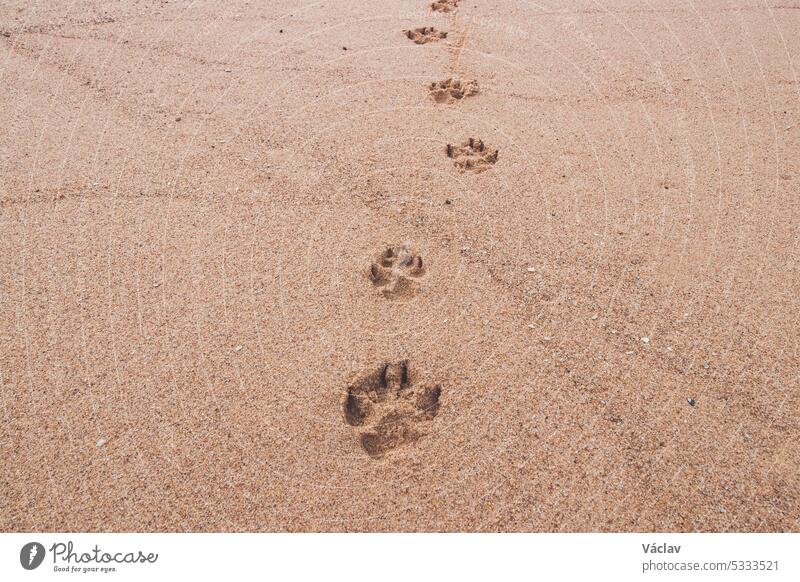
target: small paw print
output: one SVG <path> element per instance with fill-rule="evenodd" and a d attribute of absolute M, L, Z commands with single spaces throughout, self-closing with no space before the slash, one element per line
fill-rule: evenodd
<path fill-rule="evenodd" d="M 488 147 L 481 139 L 470 138 L 459 145 L 448 144 L 446 147 L 446 153 L 447 157 L 452 159 L 454 166 L 462 172 L 467 171 L 474 173 L 479 173 L 488 170 L 498 161 L 499 149 Z"/>
<path fill-rule="evenodd" d="M 475 95 L 479 92 L 477 81 L 452 77 L 440 81 L 431 83 L 428 88 L 431 98 L 437 103 L 453 103 L 467 97 Z"/>
<path fill-rule="evenodd" d="M 426 44 L 429 42 L 435 42 L 447 38 L 447 32 L 444 31 L 440 31 L 433 27 L 421 27 L 419 28 L 402 30 L 403 32 L 408 39 L 413 41 L 416 44 Z"/>
<path fill-rule="evenodd" d="M 460 0 L 436 0 L 430 5 L 430 9 L 435 12 L 451 13 L 456 11 Z"/>
<path fill-rule="evenodd" d="M 405 245 L 396 245 L 388 248 L 377 257 L 376 261 L 371 264 L 369 276 L 374 286 L 379 288 L 385 297 L 392 300 L 411 297 L 419 291 L 425 272 L 422 257 L 414 253 Z"/>

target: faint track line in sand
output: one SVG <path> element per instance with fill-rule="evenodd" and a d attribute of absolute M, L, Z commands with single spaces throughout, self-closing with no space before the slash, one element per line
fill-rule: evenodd
<path fill-rule="evenodd" d="M 472 19 L 469 19 L 463 29 L 459 30 L 457 26 L 458 18 L 457 12 L 452 16 L 451 23 L 452 31 L 459 37 L 454 44 L 449 47 L 450 55 L 448 66 L 448 71 L 453 74 L 459 75 L 460 65 L 460 59 L 473 25 Z"/>

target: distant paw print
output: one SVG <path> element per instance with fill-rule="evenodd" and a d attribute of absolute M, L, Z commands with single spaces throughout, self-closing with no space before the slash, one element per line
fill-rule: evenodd
<path fill-rule="evenodd" d="M 451 13 L 457 10 L 458 6 L 460 0 L 435 0 L 430 6 L 431 10 L 437 12 Z"/>
<path fill-rule="evenodd" d="M 374 286 L 380 288 L 384 296 L 389 299 L 409 298 L 419 291 L 422 279 L 425 273 L 422 257 L 414 253 L 405 245 L 397 245 L 386 249 L 372 264 L 370 268 L 369 276 Z"/>
<path fill-rule="evenodd" d="M 438 415 L 442 388 L 439 384 L 418 389 L 414 384 L 407 359 L 396 363 L 386 363 L 378 370 L 362 378 L 354 384 L 348 387 L 343 409 L 345 419 L 348 425 L 367 429 L 360 436 L 361 445 L 365 452 L 374 458 L 380 458 L 388 452 L 417 441 L 424 435 L 423 428 Z"/>

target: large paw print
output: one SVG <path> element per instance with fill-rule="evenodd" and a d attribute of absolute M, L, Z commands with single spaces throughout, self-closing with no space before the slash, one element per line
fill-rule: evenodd
<path fill-rule="evenodd" d="M 364 377 L 348 388 L 343 408 L 344 416 L 348 425 L 365 429 L 360 435 L 361 446 L 367 454 L 374 458 L 380 458 L 390 451 L 415 442 L 424 436 L 424 427 L 438 415 L 442 388 L 439 384 L 418 389 L 414 384 L 407 359 L 396 363 L 387 363 L 375 372 Z"/>
<path fill-rule="evenodd" d="M 379 287 L 385 297 L 392 300 L 411 297 L 420 290 L 421 281 L 425 273 L 422 257 L 414 253 L 405 245 L 397 245 L 388 248 L 377 257 L 376 261 L 371 264 L 369 276 L 374 286 Z"/>

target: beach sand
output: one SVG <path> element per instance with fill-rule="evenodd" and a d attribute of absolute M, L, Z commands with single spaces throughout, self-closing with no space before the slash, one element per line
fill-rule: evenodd
<path fill-rule="evenodd" d="M 800 531 L 800 270 L 800 3 L 714 0 L 708 2 L 463 0 L 451 11 L 434 11 L 425 0 L 297 2 L 133 2 L 10 0 L 0 5 L 0 466 L 0 531 Z"/>

